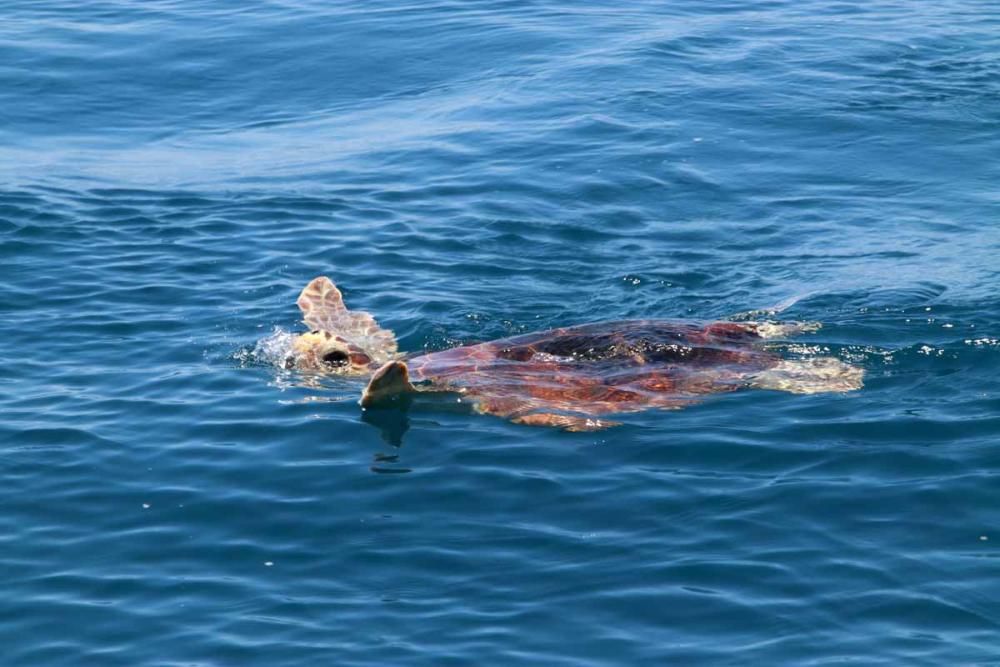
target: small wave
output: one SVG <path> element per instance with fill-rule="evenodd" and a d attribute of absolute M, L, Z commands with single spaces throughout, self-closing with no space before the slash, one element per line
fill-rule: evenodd
<path fill-rule="evenodd" d="M 976 347 L 985 347 L 1000 348 L 1000 338 L 985 336 L 983 337 L 966 339 L 963 341 L 965 345 Z"/>

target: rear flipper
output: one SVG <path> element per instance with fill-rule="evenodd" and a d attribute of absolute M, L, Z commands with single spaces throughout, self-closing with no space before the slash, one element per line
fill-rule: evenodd
<path fill-rule="evenodd" d="M 788 309 L 800 301 L 816 294 L 815 290 L 794 295 L 786 299 L 767 308 L 756 309 L 734 314 L 728 318 L 732 321 L 750 321 L 763 316 L 768 316 L 772 317 Z"/>
<path fill-rule="evenodd" d="M 374 404 L 386 401 L 396 397 L 409 395 L 417 391 L 410 381 L 407 364 L 401 361 L 390 361 L 377 370 L 370 380 L 363 393 L 360 403 L 362 407 L 368 407 Z"/>
<path fill-rule="evenodd" d="M 513 423 L 525 425 L 553 427 L 573 432 L 596 431 L 620 425 L 620 422 L 583 415 L 560 414 L 552 412 L 542 412 L 546 408 L 533 402 L 509 396 L 471 396 L 476 412 L 507 419 Z"/>
<path fill-rule="evenodd" d="M 803 333 L 810 333 L 818 330 L 823 326 L 818 322 L 779 322 L 763 321 L 747 323 L 748 326 L 752 327 L 756 334 L 762 338 L 767 339 L 787 339 Z"/>
<path fill-rule="evenodd" d="M 863 385 L 863 369 L 850 365 L 831 357 L 816 357 L 803 359 L 783 360 L 773 367 L 756 375 L 750 385 L 757 388 L 778 390 L 801 394 L 808 394 L 828 392 L 845 392 L 860 389 Z"/>

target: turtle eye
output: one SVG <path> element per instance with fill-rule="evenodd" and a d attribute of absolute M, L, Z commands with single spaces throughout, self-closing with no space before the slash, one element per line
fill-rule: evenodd
<path fill-rule="evenodd" d="M 322 361 L 327 365 L 333 367 L 340 367 L 347 364 L 349 357 L 347 353 L 339 350 L 335 350 L 326 354 L 322 357 Z"/>
<path fill-rule="evenodd" d="M 319 334 L 320 332 L 320 330 L 316 329 L 318 330 L 312 330 L 310 333 L 314 335 Z"/>

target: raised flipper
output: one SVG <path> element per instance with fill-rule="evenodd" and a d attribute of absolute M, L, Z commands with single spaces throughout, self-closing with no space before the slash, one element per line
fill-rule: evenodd
<path fill-rule="evenodd" d="M 850 365 L 831 357 L 817 357 L 801 359 L 782 360 L 775 366 L 756 375 L 750 385 L 757 388 L 778 390 L 801 394 L 808 394 L 828 392 L 845 392 L 860 389 L 863 385 L 863 369 Z"/>
<path fill-rule="evenodd" d="M 302 312 L 304 321 L 309 328 L 330 331 L 334 331 L 336 322 L 345 316 L 348 311 L 343 301 L 342 294 L 329 278 L 322 276 L 314 279 L 303 288 L 297 300 L 297 304 Z"/>
<path fill-rule="evenodd" d="M 363 393 L 360 403 L 362 407 L 368 407 L 374 404 L 386 401 L 396 397 L 408 395 L 417 391 L 410 381 L 407 364 L 401 361 L 391 361 L 379 368 L 371 378 Z"/>
<path fill-rule="evenodd" d="M 303 289 L 298 298 L 297 303 L 303 315 L 303 321 L 310 329 L 336 334 L 348 340 L 363 350 L 374 360 L 379 361 L 391 359 L 397 355 L 397 342 L 392 331 L 380 327 L 372 315 L 363 311 L 352 311 L 345 306 L 341 292 L 328 277 L 322 276 L 314 279 Z"/>

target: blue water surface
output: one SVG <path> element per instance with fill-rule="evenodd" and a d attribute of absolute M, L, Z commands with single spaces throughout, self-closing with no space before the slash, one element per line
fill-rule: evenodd
<path fill-rule="evenodd" d="M 1000 665 L 1000 392 L 1000 8 L 977 0 L 568 2 L 559 1 L 83 0 L 6 0 L 0 14 L 0 665 L 830 665 Z M 848 394 L 735 393 L 681 411 L 628 414 L 618 429 L 582 435 L 517 425 L 433 402 L 375 423 L 357 407 L 358 382 L 313 381 L 271 364 L 271 345 L 300 326 L 294 300 L 307 280 L 325 273 L 340 285 L 350 306 L 372 312 L 412 352 L 588 321 L 665 317 L 719 318 L 805 294 L 784 316 L 827 325 L 786 348 L 787 354 L 834 356 L 867 369 L 865 389 Z"/>

